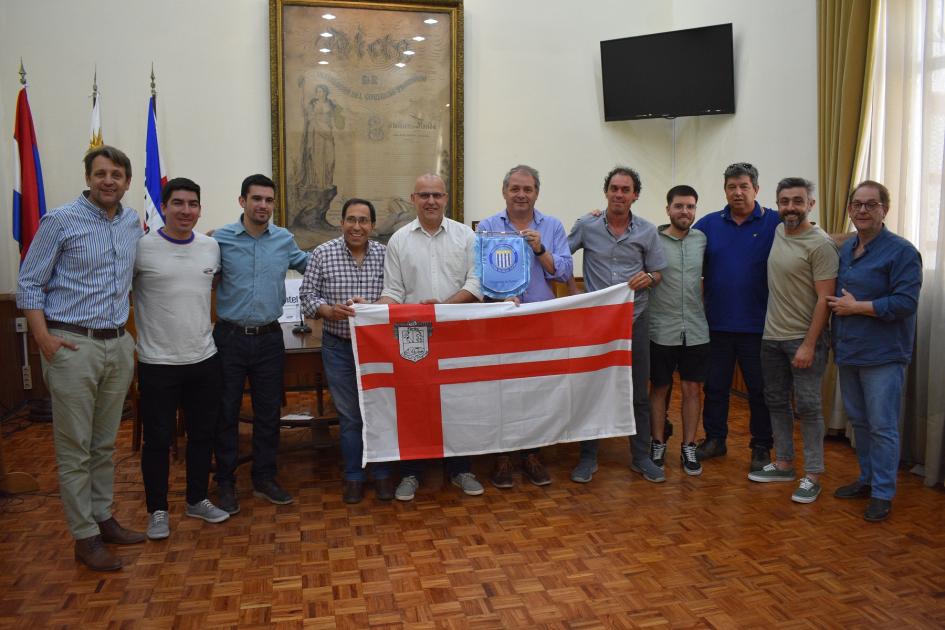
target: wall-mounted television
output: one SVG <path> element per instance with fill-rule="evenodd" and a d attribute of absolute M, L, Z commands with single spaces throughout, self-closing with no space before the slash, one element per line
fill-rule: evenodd
<path fill-rule="evenodd" d="M 674 117 L 735 113 L 733 34 L 732 23 L 718 25 L 603 41 L 600 44 L 605 121 L 612 121 L 664 117 Z"/>

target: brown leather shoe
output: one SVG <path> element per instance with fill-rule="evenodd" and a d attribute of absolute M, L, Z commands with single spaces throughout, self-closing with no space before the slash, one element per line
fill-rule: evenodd
<path fill-rule="evenodd" d="M 81 562 L 94 571 L 114 571 L 122 568 L 122 561 L 108 550 L 104 545 L 100 535 L 96 535 L 91 537 L 76 540 L 74 548 L 74 556 L 77 561 Z"/>
<path fill-rule="evenodd" d="M 106 543 L 125 545 L 144 542 L 146 538 L 144 533 L 130 530 L 123 527 L 112 517 L 105 521 L 98 523 L 101 534 L 101 540 Z"/>
<path fill-rule="evenodd" d="M 363 495 L 363 482 L 356 480 L 344 480 L 343 485 L 343 501 L 348 504 L 356 504 L 362 501 Z"/>
<path fill-rule="evenodd" d="M 510 455 L 498 455 L 496 459 L 495 468 L 491 478 L 491 482 L 496 488 L 505 489 L 512 488 L 514 485 L 512 474 L 512 467 Z"/>
<path fill-rule="evenodd" d="M 376 499 L 383 501 L 391 501 L 394 497 L 394 487 L 392 478 L 389 477 L 375 480 Z"/>
<path fill-rule="evenodd" d="M 549 485 L 552 482 L 550 476 L 544 467 L 537 453 L 528 453 L 523 462 L 523 470 L 526 477 L 531 483 L 537 486 Z"/>

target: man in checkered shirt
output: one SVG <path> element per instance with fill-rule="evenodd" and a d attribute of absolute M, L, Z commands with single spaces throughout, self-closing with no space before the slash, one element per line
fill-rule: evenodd
<path fill-rule="evenodd" d="M 339 416 L 342 455 L 344 463 L 343 484 L 343 500 L 347 503 L 361 502 L 366 474 L 362 466 L 362 420 L 359 405 L 356 375 L 348 318 L 354 315 L 350 300 L 373 302 L 379 298 L 383 287 L 385 246 L 369 239 L 376 223 L 376 211 L 370 201 L 352 197 L 342 207 L 342 237 L 331 240 L 316 248 L 312 253 L 301 284 L 300 299 L 306 316 L 323 318 L 322 356 L 330 392 Z M 387 501 L 394 497 L 390 463 L 377 463 L 373 468 L 377 499 Z"/>

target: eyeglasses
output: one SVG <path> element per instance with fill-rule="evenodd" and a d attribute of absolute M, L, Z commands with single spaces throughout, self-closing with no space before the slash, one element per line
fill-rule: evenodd
<path fill-rule="evenodd" d="M 438 200 L 442 199 L 446 197 L 446 193 L 442 192 L 428 192 L 418 192 L 414 194 L 423 200 L 427 200 L 431 198 Z"/>
<path fill-rule="evenodd" d="M 864 208 L 871 213 L 880 207 L 884 207 L 884 204 L 874 201 L 864 202 L 856 201 L 852 201 L 848 204 L 850 208 L 855 211 L 858 211 Z"/>
<path fill-rule="evenodd" d="M 345 217 L 344 222 L 349 225 L 359 225 L 364 226 L 368 225 L 372 222 L 370 217 L 349 215 Z"/>

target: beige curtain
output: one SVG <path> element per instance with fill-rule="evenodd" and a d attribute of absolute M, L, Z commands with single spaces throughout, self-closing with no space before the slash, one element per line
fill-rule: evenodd
<path fill-rule="evenodd" d="M 871 106 L 869 152 L 859 175 L 882 181 L 890 189 L 892 200 L 886 223 L 887 227 L 914 243 L 923 255 L 924 275 L 917 319 L 916 350 L 907 378 L 902 425 L 903 461 L 917 464 L 914 471 L 924 476 L 927 486 L 941 483 L 945 476 L 945 331 L 945 222 L 940 215 L 945 205 L 945 38 L 945 0 L 881 0 Z"/>
<path fill-rule="evenodd" d="M 875 39 L 878 4 L 877 0 L 819 0 L 817 6 L 818 24 L 818 176 L 820 184 L 819 211 L 821 226 L 831 235 L 847 231 L 846 200 L 866 155 L 870 115 L 870 62 L 873 58 L 872 43 Z M 824 416 L 828 429 L 844 432 L 853 439 L 843 409 L 837 382 L 837 368 L 830 359 L 823 381 L 823 398 Z"/>

